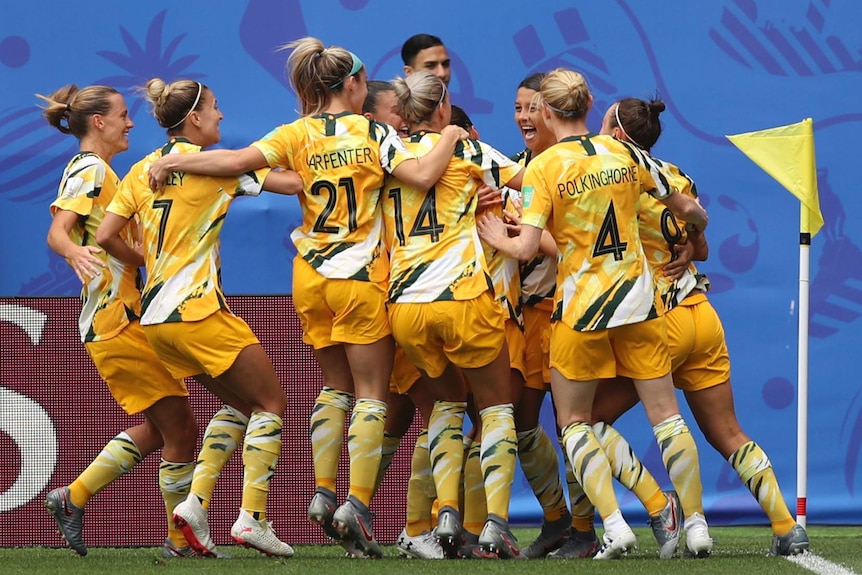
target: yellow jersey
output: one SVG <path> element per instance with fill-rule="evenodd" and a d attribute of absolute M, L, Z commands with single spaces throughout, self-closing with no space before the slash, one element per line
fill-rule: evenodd
<path fill-rule="evenodd" d="M 402 161 L 416 157 L 408 152 L 398 135 L 390 126 L 369 120 L 361 115 L 346 112 L 339 114 L 323 114 L 305 117 L 274 129 L 262 139 L 251 144 L 263 153 L 269 166 L 295 170 L 306 183 L 299 199 L 303 215 L 302 224 L 292 232 L 291 237 L 300 255 L 324 277 L 380 282 L 386 280 L 388 269 L 382 247 L 382 217 L 379 203 L 385 173 L 392 172 Z"/>
<path fill-rule="evenodd" d="M 198 153 L 201 148 L 182 138 L 172 138 L 167 144 L 135 164 L 121 183 L 119 191 L 107 210 L 125 218 L 130 218 L 137 214 L 142 224 L 145 263 L 147 278 L 143 293 L 141 324 L 146 325 L 174 322 L 189 322 L 203 319 L 220 309 L 229 309 L 222 291 L 220 273 L 220 232 L 230 204 L 235 197 L 242 195 L 259 195 L 269 168 L 235 177 L 212 177 L 180 172 L 171 172 L 163 191 L 154 192 L 149 188 L 148 173 L 149 165 L 167 153 Z"/>
<path fill-rule="evenodd" d="M 660 202 L 650 197 L 645 197 L 641 203 L 641 214 L 639 220 L 639 232 L 647 261 L 653 271 L 659 296 L 665 311 L 670 311 L 694 289 L 699 286 L 699 278 L 695 266 L 691 264 L 682 277 L 674 281 L 669 280 L 664 274 L 663 267 L 677 258 L 673 247 L 685 238 L 685 222 L 677 220 L 670 210 Z M 663 168 L 669 179 L 673 188 L 693 198 L 697 197 L 695 182 L 675 165 L 652 158 L 654 162 Z"/>
<path fill-rule="evenodd" d="M 89 280 L 82 288 L 82 309 L 79 318 L 79 328 L 82 341 L 86 343 L 105 340 L 117 335 L 130 321 L 139 317 L 141 312 L 141 290 L 142 279 L 139 268 L 128 265 L 109 255 L 104 250 L 95 256 L 101 258 L 105 265 L 97 276 Z M 58 210 L 72 211 L 80 216 L 77 223 L 70 231 L 70 237 L 76 245 L 98 247 L 95 238 L 96 230 L 104 218 L 105 210 L 116 194 L 120 181 L 113 169 L 97 155 L 90 152 L 82 152 L 73 157 L 65 168 L 58 190 L 58 197 L 51 205 L 52 215 Z M 133 220 L 120 232 L 120 237 L 128 244 L 134 246 L 137 236 L 137 224 Z"/>
<path fill-rule="evenodd" d="M 515 322 L 523 329 L 524 322 L 521 306 L 521 290 L 520 263 L 517 259 L 508 257 L 489 246 L 483 243 L 484 255 L 494 287 L 495 297 L 501 306 L 506 318 Z M 501 219 L 503 209 L 514 212 L 513 200 L 520 200 L 520 192 L 504 186 L 500 191 L 503 203 L 494 210 Z"/>
<path fill-rule="evenodd" d="M 553 302 L 556 286 L 557 257 L 539 254 L 527 262 L 521 263 L 519 272 L 521 284 L 521 302 L 523 306 L 533 307 L 549 312 L 553 310 Z M 516 155 L 513 159 L 526 168 L 532 158 L 532 150 L 526 149 Z"/>
<path fill-rule="evenodd" d="M 556 242 L 560 255 L 552 320 L 559 321 L 578 331 L 600 330 L 639 322 L 659 316 L 653 275 L 646 262 L 638 231 L 638 213 L 642 192 L 649 192 L 660 199 L 673 192 L 666 177 L 650 158 L 632 146 L 603 135 L 589 135 L 565 138 L 532 160 L 527 168 L 522 189 L 524 209 L 522 223 L 549 230 Z"/>
<path fill-rule="evenodd" d="M 391 302 L 422 303 L 443 300 L 467 300 L 476 298 L 485 291 L 493 288 L 475 223 L 475 214 L 478 188 L 484 183 L 498 189 L 520 172 L 521 167 L 493 148 L 476 140 L 465 140 L 457 144 L 447 168 L 437 183 L 426 192 L 418 191 L 394 178 L 387 179 L 384 196 L 385 237 L 390 256 L 390 271 L 389 298 Z M 404 144 L 419 157 L 428 152 L 440 138 L 440 134 L 422 131 L 409 137 Z"/>

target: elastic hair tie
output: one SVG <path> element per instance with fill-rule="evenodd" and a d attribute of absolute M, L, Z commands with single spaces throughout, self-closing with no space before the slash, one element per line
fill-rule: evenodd
<path fill-rule="evenodd" d="M 581 110 L 563 110 L 555 107 L 551 105 L 545 100 L 545 104 L 548 108 L 564 117 L 571 118 L 577 117 L 581 115 Z"/>
<path fill-rule="evenodd" d="M 67 102 L 65 106 L 65 110 L 67 113 L 71 113 L 72 111 L 71 105 L 68 103 Z"/>
<path fill-rule="evenodd" d="M 184 122 L 195 109 L 199 102 L 201 96 L 202 90 L 202 84 L 199 82 L 197 82 L 198 88 L 197 94 L 195 99 L 191 107 L 181 120 L 166 129 L 171 130 L 175 128 Z"/>
<path fill-rule="evenodd" d="M 638 148 L 642 149 L 646 149 L 646 148 L 633 139 L 626 131 L 623 126 L 620 120 L 619 113 L 619 102 L 615 107 L 615 118 L 618 126 L 624 135 L 631 143 L 635 144 Z"/>

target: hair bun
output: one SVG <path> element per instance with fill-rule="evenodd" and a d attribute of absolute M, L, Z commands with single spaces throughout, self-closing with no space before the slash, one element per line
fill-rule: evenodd
<path fill-rule="evenodd" d="M 657 116 L 667 108 L 664 102 L 660 100 L 651 100 L 648 105 L 650 111 Z"/>

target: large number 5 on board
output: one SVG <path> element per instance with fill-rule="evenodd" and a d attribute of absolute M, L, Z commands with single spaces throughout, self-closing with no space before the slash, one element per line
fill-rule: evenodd
<path fill-rule="evenodd" d="M 613 254 L 615 261 L 621 261 L 627 248 L 627 243 L 621 241 L 616 215 L 613 202 L 611 201 L 600 230 L 593 251 L 593 257 L 609 254 Z"/>
<path fill-rule="evenodd" d="M 156 257 L 158 258 L 162 250 L 165 231 L 173 200 L 167 199 L 161 200 L 154 200 L 152 206 L 154 210 L 163 210 L 160 218 Z"/>
<path fill-rule="evenodd" d="M 357 227 L 357 205 L 355 187 L 352 177 L 343 177 L 338 180 L 337 186 L 327 181 L 320 180 L 313 183 L 310 191 L 311 195 L 318 196 L 324 189 L 327 193 L 327 202 L 315 223 L 313 227 L 313 232 L 335 234 L 341 229 L 337 226 L 327 226 L 327 220 L 335 209 L 338 197 L 338 187 L 344 188 L 347 196 L 348 218 L 348 227 L 350 232 L 356 231 Z"/>

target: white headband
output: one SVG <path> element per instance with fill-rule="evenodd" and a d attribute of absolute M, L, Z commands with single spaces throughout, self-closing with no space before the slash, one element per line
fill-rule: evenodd
<path fill-rule="evenodd" d="M 191 107 L 181 120 L 166 129 L 171 130 L 182 124 L 195 109 L 199 102 L 201 96 L 202 90 L 202 84 L 197 81 L 198 87 L 197 95 Z"/>
<path fill-rule="evenodd" d="M 617 103 L 615 107 L 615 118 L 618 126 L 624 135 L 631 143 L 635 144 L 638 148 L 643 149 L 647 149 L 641 145 L 628 135 L 623 126 L 620 120 L 618 110 L 619 112 L 619 103 Z"/>

